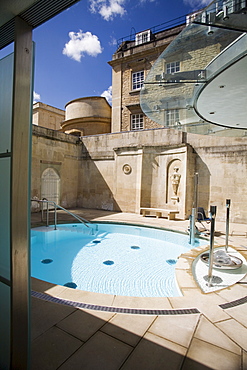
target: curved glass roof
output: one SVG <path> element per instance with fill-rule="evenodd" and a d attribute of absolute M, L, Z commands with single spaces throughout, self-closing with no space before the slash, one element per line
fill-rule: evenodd
<path fill-rule="evenodd" d="M 226 136 L 247 136 L 247 76 L 246 72 L 247 68 L 247 39 L 246 34 L 236 30 L 205 24 L 191 23 L 177 37 L 163 52 L 151 69 L 144 83 L 141 93 L 141 106 L 143 111 L 149 118 L 165 127 L 172 127 L 187 132 L 209 135 Z M 202 14 L 195 19 L 202 20 Z"/>

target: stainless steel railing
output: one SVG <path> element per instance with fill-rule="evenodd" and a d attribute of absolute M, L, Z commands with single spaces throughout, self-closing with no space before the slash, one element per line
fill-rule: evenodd
<path fill-rule="evenodd" d="M 56 231 L 57 227 L 57 209 L 60 209 L 64 211 L 82 223 L 87 227 L 89 227 L 87 224 L 91 222 L 69 211 L 63 207 L 57 204 L 53 201 L 50 201 L 45 198 L 42 199 L 42 200 L 34 198 L 32 198 L 31 201 L 41 203 L 42 207 L 41 208 L 41 218 L 43 223 L 44 215 L 44 206 L 46 203 L 46 210 L 45 208 L 46 214 L 46 225 L 48 228 L 49 224 L 49 205 L 52 205 L 54 208 L 54 228 Z"/>

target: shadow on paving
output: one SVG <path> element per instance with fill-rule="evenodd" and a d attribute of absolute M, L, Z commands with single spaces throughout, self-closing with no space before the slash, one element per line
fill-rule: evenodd
<path fill-rule="evenodd" d="M 146 329 L 143 337 L 127 330 L 108 321 L 117 315 L 113 313 L 96 311 L 85 311 L 69 306 L 46 301 L 36 298 L 32 298 L 32 369 L 37 370 L 41 369 L 82 370 L 92 369 L 99 370 L 127 370 L 159 370 L 172 369 L 190 370 L 197 369 L 206 370 L 211 368 L 185 357 L 187 348 L 148 332 L 149 324 Z M 151 323 L 155 321 L 156 315 L 148 318 Z M 171 346 L 177 350 L 170 350 Z M 131 319 L 136 320 L 133 314 Z"/>

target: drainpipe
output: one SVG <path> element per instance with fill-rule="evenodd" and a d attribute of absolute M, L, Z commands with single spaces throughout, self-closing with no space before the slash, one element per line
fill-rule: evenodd
<path fill-rule="evenodd" d="M 215 206 L 210 206 L 211 221 L 210 238 L 210 243 L 209 260 L 208 279 L 208 285 L 209 287 L 212 286 L 212 282 L 213 274 L 212 276 L 213 262 L 213 258 L 214 240 L 215 223 L 216 211 L 217 207 Z"/>
<path fill-rule="evenodd" d="M 225 250 L 227 254 L 228 249 L 228 245 L 229 229 L 229 221 L 230 209 L 230 205 L 231 201 L 230 199 L 226 199 L 226 237 Z"/>

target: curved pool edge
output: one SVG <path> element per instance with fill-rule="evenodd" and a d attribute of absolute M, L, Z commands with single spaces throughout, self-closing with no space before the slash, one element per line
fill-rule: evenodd
<path fill-rule="evenodd" d="M 225 308 L 229 308 L 235 301 L 234 305 L 242 304 L 247 302 L 247 289 L 246 285 L 247 279 L 247 274 L 239 283 L 220 290 L 209 293 L 202 292 L 194 279 L 192 271 L 192 264 L 195 258 L 203 252 L 209 249 L 207 244 L 203 246 L 194 248 L 180 256 L 176 268 L 176 274 L 177 282 L 183 294 L 181 297 L 143 297 L 121 296 L 83 291 L 49 283 L 32 277 L 32 296 L 57 303 L 70 305 L 77 308 L 110 312 L 115 312 L 135 314 L 151 314 L 155 315 L 178 314 L 190 314 L 203 313 L 207 316 L 213 316 L 216 320 L 221 319 Z M 233 247 L 247 258 L 247 250 L 240 247 Z M 230 306 L 225 307 L 226 303 Z"/>
<path fill-rule="evenodd" d="M 90 292 L 100 292 L 111 295 L 120 296 L 153 297 L 168 297 L 172 296 L 176 297 L 181 295 L 178 288 L 178 284 L 174 284 L 175 278 L 175 268 L 178 257 L 181 253 L 185 253 L 190 250 L 191 246 L 189 242 L 189 237 L 188 232 L 177 231 L 165 227 L 156 227 L 149 225 L 141 225 L 134 223 L 107 221 L 102 222 L 92 222 L 92 227 L 85 232 L 83 225 L 76 223 L 62 223 L 57 225 L 57 229 L 64 232 L 69 231 L 78 231 L 81 235 L 81 231 L 87 236 L 94 238 L 98 238 L 103 240 L 106 232 L 113 233 L 113 235 L 120 233 L 126 234 L 130 240 L 128 242 L 127 247 L 133 244 L 133 240 L 131 239 L 138 237 L 138 241 L 135 243 L 140 243 L 139 238 L 151 238 L 153 241 L 143 241 L 143 247 L 154 247 L 153 251 L 149 248 L 152 252 L 150 259 L 145 259 L 143 262 L 147 264 L 156 254 L 157 240 L 159 240 L 168 248 L 162 249 L 165 254 L 159 257 L 156 269 L 152 268 L 153 274 L 152 276 L 149 272 L 149 279 L 148 283 L 142 284 L 141 280 L 139 286 L 135 281 L 139 276 L 136 275 L 127 280 L 127 284 L 122 284 L 123 287 L 116 285 L 116 289 L 98 289 L 98 286 L 92 286 L 89 284 L 82 284 L 75 279 L 78 277 L 72 274 L 72 264 L 68 267 L 71 268 L 71 277 L 64 278 L 59 275 L 59 279 L 54 271 L 50 270 L 49 277 L 42 271 L 40 274 L 35 268 L 40 261 L 46 263 L 46 255 L 38 255 L 34 252 L 32 256 L 32 266 L 33 276 L 39 279 L 43 279 L 57 285 L 60 284 L 69 287 L 74 287 L 69 283 L 64 285 L 64 281 L 70 280 L 76 282 L 77 290 L 83 290 L 85 289 Z M 32 228 L 32 241 L 35 247 L 36 237 L 38 241 L 40 236 L 44 231 L 48 238 L 50 234 L 53 240 L 56 231 L 54 231 L 54 225 L 49 225 L 49 227 L 41 226 Z M 172 288 L 166 288 L 166 280 L 173 279 Z M 199 245 L 206 242 L 201 238 L 194 245 Z M 140 256 L 137 261 L 135 257 L 133 259 L 137 265 L 142 262 L 142 258 L 139 262 Z M 52 259 L 49 258 L 49 263 L 56 259 L 56 255 L 51 255 Z M 174 264 L 172 270 L 166 269 L 167 264 L 169 265 Z M 50 238 L 41 241 L 41 243 L 50 243 Z M 115 261 L 114 257 L 118 260 L 119 256 L 113 255 L 113 261 L 106 261 L 102 263 Z M 60 261 L 60 266 L 66 266 L 66 259 L 61 263 Z M 81 264 L 76 263 L 77 270 L 81 268 Z M 131 291 L 125 288 L 126 285 L 132 287 Z M 103 256 L 102 262 L 110 256 Z M 91 268 L 91 271 L 97 271 L 97 268 Z M 138 270 L 143 274 L 144 268 Z M 107 246 L 112 244 L 110 242 L 104 246 L 109 247 Z M 132 272 L 135 268 L 135 265 L 132 266 Z M 158 274 L 158 271 L 162 271 L 162 274 Z M 114 275 L 110 278 L 114 281 Z M 157 257 L 159 254 L 159 250 L 157 250 Z M 103 274 L 107 275 L 104 269 Z M 115 281 L 118 282 L 118 275 Z M 119 245 L 121 244 L 121 240 L 119 240 Z M 170 251 L 170 254 L 164 250 Z M 67 240 L 67 236 L 63 237 Z M 36 261 L 36 266 L 33 262 Z M 146 279 L 145 275 L 143 275 L 145 280 Z M 37 251 L 40 249 L 33 249 Z M 52 230 L 53 233 L 49 234 Z M 84 262 L 85 258 L 81 261 Z M 101 235 L 103 231 L 103 237 Z M 75 264 L 73 261 L 73 267 Z M 149 265 L 153 267 L 155 265 Z M 130 247 L 134 249 L 135 247 Z"/>

